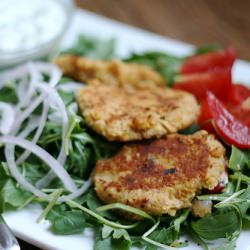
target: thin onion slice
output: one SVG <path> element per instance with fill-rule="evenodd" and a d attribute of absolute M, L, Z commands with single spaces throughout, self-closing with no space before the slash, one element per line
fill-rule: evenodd
<path fill-rule="evenodd" d="M 36 86 L 37 82 L 42 81 L 42 76 L 35 66 L 34 63 L 30 62 L 27 65 L 28 70 L 30 77 L 29 83 L 27 87 L 26 88 L 25 93 L 21 93 L 23 94 L 20 99 L 18 104 L 16 107 L 16 112 L 20 112 L 20 109 L 26 107 L 30 102 L 35 92 L 35 84 Z"/>
<path fill-rule="evenodd" d="M 18 135 L 18 137 L 23 138 L 25 138 L 31 134 L 39 125 L 39 118 L 35 116 L 31 116 L 28 120 L 28 124 L 27 125 Z"/>
<path fill-rule="evenodd" d="M 22 64 L 24 65 L 18 66 L 16 68 L 9 70 L 8 70 L 1 72 L 0 79 L 0 89 L 4 87 L 6 84 L 6 82 L 8 82 L 16 80 L 21 79 L 27 75 L 28 73 L 28 71 L 27 64 Z"/>
<path fill-rule="evenodd" d="M 55 89 L 47 85 L 39 84 L 38 85 L 38 86 L 41 90 L 46 91 L 50 98 L 54 97 L 53 98 L 59 109 L 62 116 L 61 118 L 62 120 L 62 144 L 60 150 L 59 155 L 57 159 L 60 164 L 63 165 L 66 161 L 67 157 L 64 149 L 65 147 L 65 137 L 68 129 L 69 121 L 69 120 L 66 108 L 61 98 Z M 43 188 L 49 185 L 54 178 L 56 177 L 54 173 L 50 170 L 47 175 L 46 175 L 40 180 L 36 183 L 36 187 Z"/>
<path fill-rule="evenodd" d="M 65 188 L 71 192 L 76 192 L 77 188 L 74 182 L 71 178 L 70 176 L 60 163 L 54 158 L 46 151 L 42 148 L 35 144 L 27 140 L 23 139 L 13 136 L 1 136 L 0 139 L 0 143 L 5 144 L 12 144 L 17 145 L 21 147 L 30 151 L 46 163 L 55 173 L 62 182 Z M 18 178 L 17 181 L 19 182 Z"/>
<path fill-rule="evenodd" d="M 13 107 L 9 104 L 8 103 L 0 102 L 0 110 L 1 114 L 0 125 L 0 132 L 5 135 L 9 133 L 13 125 L 14 121 L 15 120 L 14 111 Z"/>
<path fill-rule="evenodd" d="M 35 102 L 32 103 L 16 118 L 14 126 L 11 128 L 12 132 L 12 134 L 16 134 L 20 128 L 21 125 L 34 111 L 44 100 L 47 96 L 47 94 L 43 94 L 45 93 L 42 94 L 33 101 Z"/>
<path fill-rule="evenodd" d="M 62 76 L 62 73 L 58 66 L 55 65 L 55 64 L 40 62 L 35 62 L 35 65 L 37 69 L 43 73 L 44 73 L 48 75 L 50 79 L 49 80 L 49 84 L 51 87 L 55 87 L 59 82 Z"/>
<path fill-rule="evenodd" d="M 7 145 L 5 148 L 5 155 L 8 166 L 10 171 L 12 175 L 22 187 L 24 187 L 26 190 L 31 192 L 38 197 L 44 198 L 48 198 L 48 195 L 44 193 L 35 187 L 25 179 L 25 177 L 21 174 L 16 165 L 14 157 L 14 146 L 12 145 Z"/>
<path fill-rule="evenodd" d="M 91 187 L 92 183 L 92 178 L 90 177 L 79 189 L 66 196 L 63 196 L 58 199 L 58 203 L 59 201 L 60 203 L 65 201 L 65 200 L 69 199 L 73 200 L 81 196 L 82 195 Z"/>
<path fill-rule="evenodd" d="M 45 101 L 43 105 L 43 108 L 39 124 L 34 136 L 31 142 L 36 144 L 40 137 L 43 131 L 46 121 L 49 109 L 49 103 Z M 29 150 L 25 150 L 25 152 L 21 155 L 20 156 L 17 160 L 17 164 L 20 164 L 24 162 L 29 156 L 31 152 Z"/>

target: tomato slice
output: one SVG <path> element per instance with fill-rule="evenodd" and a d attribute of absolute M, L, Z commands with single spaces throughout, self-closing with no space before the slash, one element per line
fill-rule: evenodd
<path fill-rule="evenodd" d="M 250 97 L 250 88 L 249 88 L 246 86 L 239 84 L 232 84 L 231 88 L 230 88 L 228 93 L 227 100 L 228 101 L 233 104 L 236 105 L 240 104 L 244 101 L 249 97 Z"/>
<path fill-rule="evenodd" d="M 207 101 L 205 100 L 201 102 L 200 114 L 198 120 L 198 125 L 199 123 L 200 127 L 210 132 L 211 133 L 216 133 L 216 132 L 212 124 L 212 115 L 210 111 L 210 108 Z"/>
<path fill-rule="evenodd" d="M 216 131 L 227 143 L 232 144 L 239 148 L 245 149 L 249 149 L 250 147 L 250 128 L 234 117 L 216 97 L 213 93 L 209 92 L 207 92 L 205 103 L 209 113 L 209 117 L 211 114 L 210 120 L 213 120 L 212 124 L 214 125 Z"/>
<path fill-rule="evenodd" d="M 237 105 L 230 102 L 226 102 L 225 105 L 232 115 L 233 114 L 239 120 L 250 128 L 250 95 L 248 98 L 243 101 L 239 104 Z"/>
<path fill-rule="evenodd" d="M 195 73 L 186 75 L 181 75 L 176 77 L 175 79 L 175 83 L 173 87 L 173 88 L 178 89 L 184 90 L 190 92 L 196 96 L 196 97 L 199 101 L 203 100 L 206 96 L 206 92 L 208 91 L 212 91 L 215 95 L 221 99 L 225 99 L 225 93 L 227 93 L 228 89 L 230 89 L 232 84 L 231 81 L 231 69 L 232 68 L 229 67 L 225 68 L 218 68 L 211 71 L 199 73 Z"/>
<path fill-rule="evenodd" d="M 181 66 L 180 70 L 181 74 L 187 74 L 200 72 L 204 72 L 210 70 L 210 69 L 227 67 L 231 68 L 235 60 L 237 55 L 235 50 L 233 47 L 229 47 L 224 50 L 221 50 L 213 52 L 192 56 L 186 59 Z"/>

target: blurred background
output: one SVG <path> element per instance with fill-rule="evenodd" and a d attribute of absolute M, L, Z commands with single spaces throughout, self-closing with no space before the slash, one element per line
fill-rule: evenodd
<path fill-rule="evenodd" d="M 250 60 L 250 17 L 249 13 L 250 7 L 250 0 L 156 0 L 152 1 L 144 0 L 76 0 L 77 5 L 82 8 L 110 18 L 154 32 L 163 35 L 197 45 L 202 45 L 215 42 L 225 46 L 230 44 L 234 46 L 238 52 L 239 56 L 243 59 Z"/>

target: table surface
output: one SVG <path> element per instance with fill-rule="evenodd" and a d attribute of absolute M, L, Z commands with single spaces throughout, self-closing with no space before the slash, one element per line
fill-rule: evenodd
<path fill-rule="evenodd" d="M 233 45 L 238 51 L 239 57 L 250 61 L 250 17 L 249 13 L 250 7 L 250 1 L 248 0 L 167 0 L 153 0 L 155 1 L 142 0 L 76 0 L 77 6 L 104 16 L 163 35 L 194 44 L 198 46 L 210 43 L 218 43 L 224 46 Z M 38 250 L 40 249 L 21 241 L 21 250 Z"/>

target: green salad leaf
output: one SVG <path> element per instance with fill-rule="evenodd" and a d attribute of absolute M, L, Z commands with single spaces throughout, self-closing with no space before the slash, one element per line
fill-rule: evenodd
<path fill-rule="evenodd" d="M 221 49 L 223 49 L 223 48 L 220 44 L 214 43 L 209 43 L 211 44 L 206 44 L 202 46 L 200 46 L 196 49 L 195 53 L 198 54 L 202 54 L 212 52 L 217 51 Z"/>
<path fill-rule="evenodd" d="M 77 40 L 72 46 L 72 47 L 63 51 L 62 54 L 72 54 L 82 56 L 84 56 L 95 59 L 110 59 L 114 57 L 115 53 L 116 43 L 115 39 L 101 39 L 96 37 L 92 37 L 83 35 L 80 35 Z"/>
<path fill-rule="evenodd" d="M 213 214 L 212 214 L 200 219 L 196 221 L 191 222 L 191 226 L 194 231 L 198 235 L 202 238 L 209 240 L 213 240 L 221 238 L 228 238 L 232 237 L 235 232 L 239 232 L 239 231 L 241 227 L 241 217 L 239 213 L 235 208 L 231 207 L 225 207 L 217 209 Z"/>
<path fill-rule="evenodd" d="M 31 193 L 24 190 L 19 187 L 12 179 L 8 179 L 2 187 L 1 185 L 0 192 L 0 212 L 8 211 L 9 210 L 13 210 L 21 207 L 29 201 L 33 196 Z"/>
<path fill-rule="evenodd" d="M 84 230 L 85 226 L 85 218 L 84 214 L 80 211 L 64 211 L 59 215 L 55 217 L 51 226 L 51 230 L 56 234 L 63 235 L 69 235 L 81 233 Z"/>
<path fill-rule="evenodd" d="M 96 236 L 95 247 L 94 245 L 94 250 L 101 250 L 105 249 L 114 250 L 129 250 L 131 246 L 131 241 L 126 239 L 124 236 L 124 234 L 119 233 L 115 233 L 115 234 L 119 236 L 119 238 L 114 238 L 114 233 L 111 235 L 107 237 L 103 238 L 101 232 L 98 232 Z M 115 237 L 117 237 L 116 235 Z"/>
<path fill-rule="evenodd" d="M 180 65 L 182 62 L 183 58 L 180 58 L 172 56 L 162 52 L 145 52 L 147 53 L 137 54 L 133 54 L 129 57 L 124 60 L 126 62 L 134 62 L 142 64 L 144 64 L 155 70 L 160 74 L 162 75 L 165 80 L 166 84 L 166 85 L 171 86 L 173 82 L 175 76 L 179 73 L 179 69 Z"/>
<path fill-rule="evenodd" d="M 244 171 L 244 168 L 249 161 L 248 155 L 247 151 L 244 151 L 239 149 L 234 146 L 232 146 L 232 150 L 231 155 L 229 161 L 229 168 L 234 171 Z"/>

